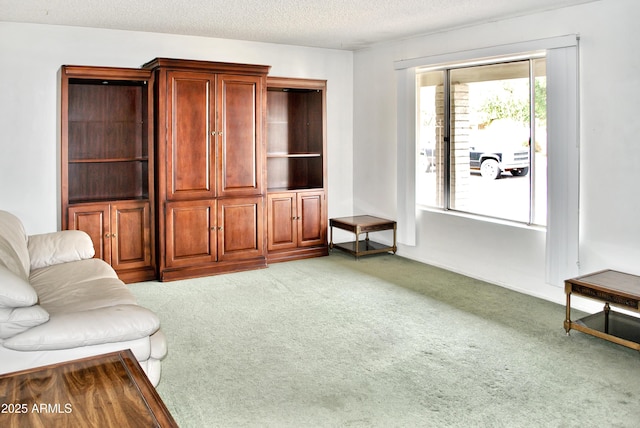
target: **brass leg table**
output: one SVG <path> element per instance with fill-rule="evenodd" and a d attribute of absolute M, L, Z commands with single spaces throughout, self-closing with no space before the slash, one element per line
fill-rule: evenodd
<path fill-rule="evenodd" d="M 612 310 L 611 305 L 635 311 L 640 313 L 640 277 L 612 270 L 604 270 L 572 279 L 565 280 L 566 308 L 566 318 L 563 325 L 568 336 L 571 329 L 572 329 L 640 351 L 640 318 Z M 605 303 L 602 312 L 590 315 L 576 321 L 571 321 L 571 298 L 572 294 L 597 300 Z"/>
<path fill-rule="evenodd" d="M 397 249 L 396 237 L 397 231 L 397 223 L 394 221 L 367 215 L 362 215 L 358 216 L 354 216 L 330 219 L 330 249 L 337 248 L 347 252 L 358 258 L 363 255 L 390 252 L 396 253 Z M 375 232 L 384 231 L 387 230 L 393 230 L 393 245 L 389 246 L 375 242 L 369 239 L 369 232 Z M 344 243 L 333 243 L 333 227 L 351 232 L 355 234 L 355 241 Z M 360 235 L 365 233 L 365 239 L 361 240 Z"/>
<path fill-rule="evenodd" d="M 5 427 L 120 427 L 174 427 L 178 426 L 130 350 L 126 350 L 17 372 L 0 375 L 0 426 Z"/>

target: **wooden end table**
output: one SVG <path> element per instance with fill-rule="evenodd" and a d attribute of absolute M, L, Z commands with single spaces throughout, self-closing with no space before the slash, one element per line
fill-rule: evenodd
<path fill-rule="evenodd" d="M 395 221 L 367 215 L 362 215 L 358 216 L 354 216 L 330 219 L 330 249 L 338 248 L 351 254 L 358 258 L 363 255 L 390 252 L 396 253 L 397 249 L 396 239 L 397 229 L 397 225 Z M 389 246 L 369 240 L 369 232 L 375 232 L 384 231 L 387 230 L 393 230 L 393 245 Z M 351 232 L 355 234 L 355 241 L 344 243 L 333 243 L 333 227 Z M 365 239 L 360 241 L 360 235 L 365 232 Z"/>
<path fill-rule="evenodd" d="M 130 350 L 126 350 L 17 372 L 0 375 L 0 427 L 120 427 L 179 427 L 176 423 Z"/>
<path fill-rule="evenodd" d="M 570 279 L 565 281 L 566 307 L 566 318 L 564 322 L 564 327 L 568 336 L 571 329 L 576 330 L 640 351 L 640 318 L 611 310 L 611 305 L 640 312 L 640 276 L 633 275 L 611 270 L 605 270 Z M 571 321 L 571 313 L 570 300 L 572 294 L 605 302 L 602 312 L 590 315 L 576 321 Z"/>

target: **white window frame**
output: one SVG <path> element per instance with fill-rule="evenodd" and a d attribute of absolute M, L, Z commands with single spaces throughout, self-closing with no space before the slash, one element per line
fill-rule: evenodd
<path fill-rule="evenodd" d="M 480 64 L 484 61 L 493 62 L 501 58 L 513 58 L 522 53 L 530 54 L 537 51 L 545 51 L 547 62 L 547 131 L 548 135 L 546 257 L 546 282 L 553 285 L 562 286 L 563 279 L 578 275 L 579 259 L 579 147 L 578 35 L 569 35 L 457 52 L 447 54 L 396 61 L 394 65 L 397 77 L 397 167 L 398 241 L 405 245 L 416 245 L 416 219 L 417 215 L 415 174 L 416 156 L 415 144 L 416 96 L 415 76 L 417 68 L 436 67 L 445 64 L 461 65 L 467 63 Z"/>

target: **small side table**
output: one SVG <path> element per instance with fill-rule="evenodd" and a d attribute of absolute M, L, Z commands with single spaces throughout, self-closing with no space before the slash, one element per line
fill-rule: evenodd
<path fill-rule="evenodd" d="M 640 318 L 611 310 L 611 305 L 640 312 L 640 276 L 633 275 L 611 270 L 604 270 L 598 272 L 570 279 L 565 281 L 566 306 L 566 318 L 563 325 L 568 336 L 571 329 L 572 329 L 640 351 Z M 605 302 L 603 311 L 585 317 L 576 321 L 571 321 L 571 294 L 573 294 Z"/>
<path fill-rule="evenodd" d="M 367 215 L 354 216 L 330 219 L 330 249 L 337 248 L 354 255 L 357 259 L 363 255 L 390 252 L 396 253 L 397 249 L 396 239 L 397 229 L 397 223 L 394 221 Z M 384 231 L 387 230 L 393 230 L 393 246 L 388 246 L 369 240 L 369 233 L 372 232 Z M 355 234 L 355 241 L 343 243 L 333 243 L 333 227 L 351 232 Z M 360 235 L 365 232 L 365 239 L 360 241 Z"/>

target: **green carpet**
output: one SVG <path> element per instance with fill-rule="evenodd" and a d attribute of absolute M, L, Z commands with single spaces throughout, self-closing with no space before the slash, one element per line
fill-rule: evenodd
<path fill-rule="evenodd" d="M 165 283 L 149 282 L 130 285 L 140 304 L 157 312 L 170 346 L 158 392 L 181 427 L 637 427 L 640 422 L 640 355 L 635 351 L 575 331 L 567 338 L 562 325 L 565 310 L 562 306 L 393 255 L 369 256 L 356 261 L 344 253 L 334 252 L 328 257 L 274 264 L 266 269 Z"/>

